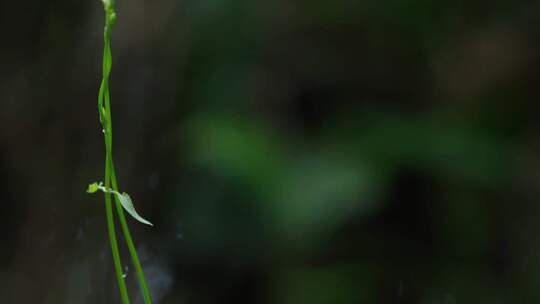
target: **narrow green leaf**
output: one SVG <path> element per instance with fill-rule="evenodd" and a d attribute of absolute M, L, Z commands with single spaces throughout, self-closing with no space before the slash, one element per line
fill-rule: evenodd
<path fill-rule="evenodd" d="M 153 224 L 141 217 L 137 212 L 129 195 L 125 192 L 121 194 L 117 192 L 114 192 L 114 193 L 120 201 L 121 204 L 128 213 L 134 218 L 140 222 L 148 225 L 153 226 Z"/>

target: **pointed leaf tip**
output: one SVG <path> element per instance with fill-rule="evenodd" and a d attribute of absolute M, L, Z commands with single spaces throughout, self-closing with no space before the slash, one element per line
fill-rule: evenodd
<path fill-rule="evenodd" d="M 117 193 L 115 193 L 121 204 L 128 213 L 134 218 L 138 221 L 144 224 L 151 226 L 153 226 L 153 224 L 140 216 L 137 212 L 129 195 L 125 192 L 121 194 L 116 192 Z"/>

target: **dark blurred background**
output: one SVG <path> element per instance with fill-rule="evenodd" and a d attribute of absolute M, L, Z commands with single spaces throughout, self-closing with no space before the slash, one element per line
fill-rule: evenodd
<path fill-rule="evenodd" d="M 155 224 L 154 229 L 129 220 L 156 303 L 252 303 L 271 304 L 408 303 L 437 304 L 470 303 L 540 303 L 540 89 L 540 1 L 314 0 L 156 0 L 117 0 L 118 19 L 113 35 L 113 72 L 111 82 L 114 129 L 114 153 L 121 190 L 130 193 L 140 213 Z M 103 197 L 84 194 L 88 184 L 103 179 L 104 150 L 97 112 L 97 92 L 100 79 L 103 13 L 100 1 L 0 1 L 0 303 L 119 303 L 107 236 Z M 134 303 L 141 303 L 132 267 L 124 249 L 125 271 Z"/>

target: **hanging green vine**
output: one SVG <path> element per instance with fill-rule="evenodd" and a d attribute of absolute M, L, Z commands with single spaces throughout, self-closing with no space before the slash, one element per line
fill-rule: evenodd
<path fill-rule="evenodd" d="M 100 191 L 104 192 L 108 231 L 111 247 L 115 272 L 122 303 L 126 304 L 129 303 L 129 297 L 123 273 L 115 227 L 113 209 L 111 196 L 113 196 L 122 233 L 126 242 L 132 262 L 136 270 L 137 277 L 145 304 L 153 303 L 151 298 L 141 264 L 124 213 L 124 209 L 138 221 L 148 225 L 152 225 L 150 222 L 142 218 L 136 211 L 130 197 L 127 193 L 120 193 L 118 189 L 118 185 L 114 166 L 112 148 L 112 124 L 110 102 L 109 79 L 112 66 L 111 41 L 111 30 L 116 20 L 116 15 L 113 0 L 102 0 L 105 12 L 104 42 L 103 59 L 103 74 L 98 96 L 98 108 L 100 120 L 103 129 L 105 148 L 105 179 L 104 183 L 95 183 L 88 185 L 87 193 L 93 193 Z"/>

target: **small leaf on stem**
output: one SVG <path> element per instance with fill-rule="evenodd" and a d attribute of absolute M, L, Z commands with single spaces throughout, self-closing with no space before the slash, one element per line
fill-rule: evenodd
<path fill-rule="evenodd" d="M 105 193 L 110 193 L 115 195 L 122 206 L 133 218 L 142 223 L 153 227 L 153 224 L 145 219 L 141 217 L 135 209 L 134 205 L 130 197 L 127 193 L 120 193 L 117 191 L 104 187 L 102 182 L 96 182 L 88 185 L 87 193 L 94 193 L 98 191 L 101 191 Z"/>
<path fill-rule="evenodd" d="M 120 202 L 126 211 L 134 218 L 141 223 L 153 226 L 153 224 L 143 218 L 139 215 L 135 209 L 132 201 L 129 195 L 125 192 L 121 194 L 117 192 L 115 192 L 115 193 L 120 201 Z"/>
<path fill-rule="evenodd" d="M 98 191 L 99 189 L 99 184 L 97 183 L 93 183 L 89 185 L 88 186 L 88 187 L 86 191 L 88 193 L 94 193 Z"/>

